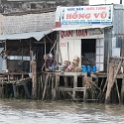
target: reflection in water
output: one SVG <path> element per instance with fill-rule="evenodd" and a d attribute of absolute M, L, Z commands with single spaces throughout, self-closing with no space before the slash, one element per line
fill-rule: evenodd
<path fill-rule="evenodd" d="M 124 106 L 122 105 L 110 105 L 98 104 L 94 103 L 94 104 L 85 103 L 63 102 L 64 101 L 50 102 L 35 101 L 25 100 L 0 100 L 0 124 L 46 124 L 92 124 L 123 124 L 124 122 L 124 111 L 123 113 Z"/>

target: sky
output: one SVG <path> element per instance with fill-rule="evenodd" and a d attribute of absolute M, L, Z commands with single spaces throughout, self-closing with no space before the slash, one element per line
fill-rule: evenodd
<path fill-rule="evenodd" d="M 113 3 L 119 4 L 120 2 L 120 0 L 92 0 L 88 0 L 90 1 L 90 5 L 99 4 L 105 4 L 105 1 L 106 1 L 106 4 L 110 4 Z M 121 0 L 123 1 L 124 1 L 124 0 Z M 123 3 L 124 5 L 124 2 Z"/>

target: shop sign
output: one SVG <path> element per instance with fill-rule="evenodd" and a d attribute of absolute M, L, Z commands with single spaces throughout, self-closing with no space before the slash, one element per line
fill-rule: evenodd
<path fill-rule="evenodd" d="M 102 33 L 98 30 L 90 30 L 84 29 L 82 30 L 76 30 L 66 31 L 62 31 L 60 32 L 60 36 L 62 39 L 66 38 L 77 37 L 81 37 L 84 38 L 82 37 L 94 36 L 98 36 L 102 35 L 103 31 Z"/>
<path fill-rule="evenodd" d="M 101 6 L 86 6 L 70 7 L 62 7 L 57 10 L 57 11 L 61 11 L 56 13 L 58 14 L 55 16 L 61 16 L 56 18 L 58 18 L 57 21 L 58 21 L 62 24 L 60 25 L 76 25 L 85 24 L 83 25 L 90 24 L 112 24 L 113 12 L 113 5 L 105 5 Z"/>

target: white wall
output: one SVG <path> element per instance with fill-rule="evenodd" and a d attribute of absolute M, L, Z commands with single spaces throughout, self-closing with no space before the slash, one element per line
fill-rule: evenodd
<path fill-rule="evenodd" d="M 64 60 L 68 60 L 72 62 L 75 55 L 76 56 L 81 57 L 81 40 L 67 40 L 63 41 L 60 41 L 60 48 L 62 56 L 62 59 L 64 63 Z M 80 66 L 81 64 L 81 60 L 79 64 Z"/>

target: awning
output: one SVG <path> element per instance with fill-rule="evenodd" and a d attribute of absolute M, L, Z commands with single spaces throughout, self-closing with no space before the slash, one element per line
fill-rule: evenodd
<path fill-rule="evenodd" d="M 108 27 L 112 27 L 112 25 L 88 25 L 84 26 L 75 26 L 71 27 L 69 26 L 57 28 L 53 29 L 53 31 L 62 31 L 75 30 L 89 29 L 102 29 Z"/>
<path fill-rule="evenodd" d="M 18 40 L 25 39 L 34 38 L 38 41 L 40 41 L 44 36 L 49 34 L 53 32 L 54 31 L 50 30 L 48 31 L 34 32 L 25 33 L 19 34 L 7 35 L 9 34 L 4 35 L 0 35 L 0 40 Z"/>

